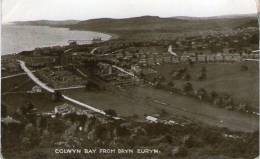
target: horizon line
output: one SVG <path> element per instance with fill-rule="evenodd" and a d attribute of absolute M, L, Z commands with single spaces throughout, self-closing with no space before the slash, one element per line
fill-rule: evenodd
<path fill-rule="evenodd" d="M 151 17 L 168 18 L 176 18 L 180 17 L 195 18 L 215 18 L 219 17 L 236 16 L 248 16 L 250 15 L 258 17 L 259 14 L 260 16 L 260 12 L 253 12 L 251 13 L 245 13 L 229 14 L 225 14 L 209 16 L 188 16 L 184 15 L 168 16 L 164 16 L 150 15 L 146 15 L 134 16 L 118 18 L 114 17 L 101 17 L 85 19 L 70 19 L 72 18 L 64 19 L 40 19 L 24 20 L 8 21 L 6 22 L 2 21 L 2 24 L 9 24 L 17 22 L 40 21 L 83 21 L 99 19 L 119 19 L 117 20 L 123 19 L 121 20 L 126 19 L 142 17 Z"/>

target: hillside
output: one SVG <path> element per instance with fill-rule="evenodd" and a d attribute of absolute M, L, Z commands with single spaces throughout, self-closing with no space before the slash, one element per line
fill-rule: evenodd
<path fill-rule="evenodd" d="M 258 22 L 255 20 L 251 20 L 249 21 L 244 24 L 238 27 L 240 28 L 253 27 L 254 27 L 258 26 Z"/>
<path fill-rule="evenodd" d="M 237 17 L 239 16 L 229 17 L 225 16 L 225 17 L 198 18 L 186 17 L 182 17 L 162 18 L 155 16 L 145 16 L 141 17 L 138 17 L 122 19 L 113 19 L 109 18 L 97 19 L 82 21 L 74 25 L 69 26 L 71 29 L 82 30 L 86 30 L 99 31 L 116 34 L 120 35 L 122 37 L 128 37 L 138 36 L 147 33 L 151 33 L 150 37 L 155 34 L 159 35 L 164 34 L 171 34 L 191 32 L 205 31 L 212 30 L 223 30 L 228 29 L 237 28 L 241 26 L 249 24 L 253 26 L 257 26 L 257 20 L 255 16 L 250 16 L 244 17 L 246 16 Z"/>
<path fill-rule="evenodd" d="M 189 17 L 181 16 L 175 17 L 163 18 L 156 16 L 145 16 L 120 19 L 105 18 L 85 20 L 85 21 L 70 20 L 64 21 L 50 21 L 46 20 L 21 22 L 15 22 L 15 24 L 26 25 L 39 25 L 59 27 L 67 27 L 73 30 L 85 30 L 102 32 L 119 35 L 121 38 L 132 39 L 153 39 L 157 38 L 162 39 L 170 39 L 184 33 L 189 33 L 189 35 L 196 34 L 200 32 L 217 31 L 223 31 L 228 29 L 248 27 L 257 27 L 257 20 L 256 15 L 251 14 L 247 15 L 230 15 L 210 17 Z"/>

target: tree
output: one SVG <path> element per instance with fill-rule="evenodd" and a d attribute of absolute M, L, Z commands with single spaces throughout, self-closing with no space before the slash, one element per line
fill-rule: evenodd
<path fill-rule="evenodd" d="M 68 115 L 67 113 L 66 118 L 70 119 L 70 121 L 74 123 L 75 122 L 78 120 L 79 116 L 74 112 L 69 114 Z"/>
<path fill-rule="evenodd" d="M 199 76 L 198 75 L 198 80 L 201 81 L 206 79 L 207 77 L 206 72 L 201 72 Z"/>
<path fill-rule="evenodd" d="M 221 97 L 217 96 L 214 100 L 213 103 L 218 106 L 223 107 L 223 101 Z"/>
<path fill-rule="evenodd" d="M 39 128 L 43 129 L 42 130 L 47 128 L 47 119 L 44 117 L 40 117 L 39 122 Z"/>
<path fill-rule="evenodd" d="M 55 91 L 53 95 L 52 96 L 52 100 L 55 101 L 60 101 L 62 98 L 62 93 L 59 91 Z"/>
<path fill-rule="evenodd" d="M 166 80 L 164 76 L 159 76 L 159 78 L 158 78 L 160 82 L 164 82 Z"/>
<path fill-rule="evenodd" d="M 173 87 L 176 85 L 171 81 L 170 82 L 169 81 L 167 85 L 172 88 Z"/>
<path fill-rule="evenodd" d="M 34 108 L 34 105 L 30 102 L 28 102 L 27 105 L 26 110 L 27 108 L 27 112 L 31 112 Z"/>
<path fill-rule="evenodd" d="M 125 136 L 130 134 L 130 132 L 127 127 L 123 126 L 117 126 L 114 131 L 116 132 L 113 132 L 117 135 L 116 136 L 120 137 L 121 136 Z"/>
<path fill-rule="evenodd" d="M 200 73 L 198 77 L 198 81 L 199 79 L 201 81 L 206 79 L 207 77 L 207 70 L 205 66 L 204 66 L 202 67 L 201 68 Z"/>
<path fill-rule="evenodd" d="M 190 82 L 186 82 L 183 86 L 183 91 L 187 93 L 191 91 L 193 91 L 193 87 L 191 83 Z"/>
<path fill-rule="evenodd" d="M 259 35 L 258 34 L 254 34 L 250 39 L 250 43 L 254 44 L 258 44 L 259 40 Z"/>
<path fill-rule="evenodd" d="M 22 142 L 27 145 L 28 143 L 29 145 L 27 146 L 33 147 L 38 145 L 40 141 L 39 133 L 38 132 L 35 126 L 31 123 L 30 123 L 26 125 L 24 131 L 24 137 L 25 137 Z M 26 138 L 26 136 L 29 140 L 29 142 Z"/>
<path fill-rule="evenodd" d="M 182 146 L 183 147 L 179 147 L 178 150 L 178 152 L 174 155 L 177 157 L 184 157 L 188 155 L 188 151 L 187 148 L 186 148 Z"/>
<path fill-rule="evenodd" d="M 188 62 L 190 67 L 192 67 L 194 63 L 189 57 Z"/>
<path fill-rule="evenodd" d="M 142 71 L 139 76 L 140 79 L 144 79 L 145 78 L 145 74 L 142 72 L 144 71 Z"/>
<path fill-rule="evenodd" d="M 1 108 L 1 117 L 3 118 L 7 116 L 7 107 L 2 101 Z"/>
<path fill-rule="evenodd" d="M 248 66 L 244 65 L 241 65 L 241 66 L 240 70 L 243 71 L 248 71 Z"/>
<path fill-rule="evenodd" d="M 189 81 L 191 78 L 190 74 L 186 73 L 183 77 L 184 80 Z"/>
<path fill-rule="evenodd" d="M 226 106 L 233 106 L 234 102 L 233 104 L 233 98 L 229 95 L 225 95 L 223 98 L 223 105 Z"/>
<path fill-rule="evenodd" d="M 210 100 L 213 101 L 214 101 L 215 98 L 219 96 L 218 95 L 216 91 L 211 91 L 209 95 L 210 96 Z"/>
<path fill-rule="evenodd" d="M 197 92 L 197 96 L 200 100 L 204 100 L 203 99 L 207 98 L 207 92 L 204 88 L 200 88 Z"/>
<path fill-rule="evenodd" d="M 201 67 L 201 72 L 206 73 L 207 71 L 206 67 L 204 66 Z"/>
<path fill-rule="evenodd" d="M 117 114 L 115 110 L 111 109 L 107 109 L 103 111 L 108 115 L 113 117 L 117 116 Z"/>
<path fill-rule="evenodd" d="M 199 139 L 196 137 L 192 135 L 188 137 L 186 141 L 185 139 L 185 144 L 184 142 L 185 147 L 190 148 L 194 147 L 198 147 L 202 145 L 200 139 Z"/>
<path fill-rule="evenodd" d="M 187 68 L 185 67 L 178 70 L 178 72 L 182 74 L 186 72 L 187 72 Z"/>
<path fill-rule="evenodd" d="M 66 128 L 66 126 L 64 122 L 64 121 L 58 119 L 54 119 L 48 123 L 48 131 L 51 132 L 55 133 L 56 134 L 60 134 L 64 132 Z"/>

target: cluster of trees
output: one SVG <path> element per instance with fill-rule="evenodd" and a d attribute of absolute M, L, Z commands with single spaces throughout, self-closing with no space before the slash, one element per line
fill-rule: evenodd
<path fill-rule="evenodd" d="M 16 122 L 8 123 L 3 125 L 3 131 L 4 137 L 3 145 L 7 145 L 12 146 L 15 148 L 28 149 L 30 149 L 40 144 L 40 135 L 46 124 L 43 118 L 38 117 L 34 105 L 31 103 L 26 103 L 28 104 L 22 106 L 16 110 L 17 111 L 13 114 L 13 118 L 20 122 Z M 13 142 L 11 141 L 16 140 Z"/>
<path fill-rule="evenodd" d="M 195 98 L 204 102 L 208 102 L 219 107 L 224 108 L 230 110 L 249 111 L 249 106 L 245 103 L 235 103 L 233 97 L 230 95 L 226 93 L 218 93 L 215 91 L 208 91 L 204 88 L 194 89 L 192 83 L 188 81 L 185 82 L 181 87 L 182 88 L 178 88 L 173 81 L 166 82 L 165 78 L 163 76 L 159 76 L 153 81 L 155 88 L 162 89 L 176 93 L 182 95 L 189 96 Z M 204 68 L 203 70 L 202 68 L 201 73 L 204 77 L 207 75 L 203 75 L 205 72 Z"/>
<path fill-rule="evenodd" d="M 142 123 L 127 121 L 116 121 L 110 120 L 106 122 L 96 116 L 89 117 L 85 115 L 79 115 L 75 113 L 68 114 L 65 116 L 56 116 L 56 118 L 50 118 L 42 116 L 35 117 L 35 122 L 28 119 L 28 112 L 32 113 L 34 109 L 33 105 L 29 104 L 23 108 L 20 108 L 18 115 L 26 119 L 21 124 L 13 125 L 4 125 L 4 135 L 9 135 L 3 137 L 3 147 L 14 149 L 14 146 L 21 151 L 33 150 L 44 147 L 52 147 L 54 143 L 62 141 L 68 141 L 70 147 L 75 144 L 80 147 L 94 146 L 93 145 L 102 147 L 106 146 L 113 147 L 124 146 L 133 148 L 142 146 L 149 148 L 159 148 L 161 151 L 159 158 L 173 158 L 171 157 L 181 158 L 187 156 L 192 155 L 192 152 L 198 148 L 205 154 L 214 150 L 218 154 L 224 154 L 228 156 L 237 157 L 245 156 L 245 158 L 257 155 L 257 150 L 253 148 L 259 144 L 255 141 L 257 134 L 244 134 L 245 138 L 239 138 L 235 140 L 231 140 L 224 137 L 222 133 L 229 133 L 228 130 L 217 128 L 210 128 L 198 125 L 194 123 L 184 127 L 177 125 L 173 127 L 160 123 Z M 243 147 L 245 142 L 251 143 L 242 152 L 241 149 L 235 147 Z M 193 90 L 191 84 L 186 84 L 186 90 L 189 91 Z M 114 114 L 116 113 L 112 110 L 106 110 L 107 113 Z M 11 142 L 16 145 L 7 145 Z M 232 150 L 232 153 L 227 151 L 225 149 Z"/>
<path fill-rule="evenodd" d="M 247 65 L 241 65 L 240 70 L 244 72 L 247 71 L 249 70 L 247 69 L 249 69 Z"/>
<path fill-rule="evenodd" d="M 172 77 L 172 80 L 180 80 L 189 81 L 193 78 L 192 77 L 188 71 L 189 70 L 185 67 L 181 68 L 176 71 L 172 71 L 171 73 Z M 207 70 L 205 66 L 203 66 L 203 68 L 202 66 L 198 75 L 195 79 L 200 80 L 198 81 L 206 80 L 207 78 Z M 191 62 L 190 65 L 192 65 Z"/>
<path fill-rule="evenodd" d="M 143 75 L 143 77 L 142 78 L 153 83 L 154 87 L 156 88 L 165 90 L 182 95 L 186 95 L 195 98 L 204 102 L 212 103 L 213 105 L 230 110 L 236 110 L 245 112 L 252 111 L 247 103 L 235 102 L 235 101 L 232 96 L 232 95 L 225 93 L 219 93 L 213 90 L 212 91 L 208 91 L 204 88 L 194 89 L 192 84 L 190 81 L 191 77 L 189 73 L 188 72 L 186 67 L 182 67 L 184 68 L 181 68 L 176 71 L 172 71 L 170 74 L 172 75 L 172 78 L 169 82 L 163 75 L 159 75 L 153 78 L 148 78 Z M 199 73 L 197 77 L 197 80 L 201 81 L 202 80 L 206 80 L 207 78 L 207 68 L 203 66 L 203 67 L 200 68 Z M 176 86 L 174 80 L 180 80 L 180 79 L 184 80 L 182 86 Z M 247 71 L 248 67 L 246 65 L 242 65 L 241 67 L 241 71 Z"/>
<path fill-rule="evenodd" d="M 199 75 L 197 79 L 200 81 L 205 80 L 207 77 L 207 70 L 205 66 L 201 67 L 201 69 Z"/>
<path fill-rule="evenodd" d="M 117 114 L 115 110 L 113 109 L 107 109 L 103 111 L 105 112 L 105 113 L 110 116 L 115 117 L 117 116 Z"/>
<path fill-rule="evenodd" d="M 178 80 L 182 79 L 188 81 L 192 78 L 191 77 L 189 73 L 187 72 L 187 68 L 185 67 L 183 68 L 181 68 L 176 71 L 173 71 L 172 74 L 172 79 L 174 80 Z"/>

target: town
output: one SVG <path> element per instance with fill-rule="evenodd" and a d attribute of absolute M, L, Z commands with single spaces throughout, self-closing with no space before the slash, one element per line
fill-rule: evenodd
<path fill-rule="evenodd" d="M 183 158 L 189 155 L 202 152 L 210 155 L 214 149 L 217 153 L 233 157 L 240 157 L 251 158 L 257 156 L 256 139 L 258 135 L 259 105 L 258 81 L 259 77 L 259 51 L 258 28 L 252 26 L 220 31 L 208 31 L 202 32 L 197 35 L 189 34 L 170 39 L 138 41 L 121 38 L 104 41 L 100 38 L 94 38 L 90 44 L 79 44 L 83 41 L 69 40 L 68 45 L 39 48 L 33 50 L 2 56 L 2 123 L 5 128 L 3 149 L 8 153 L 8 148 L 12 147 L 15 140 L 20 143 L 17 149 L 29 148 L 33 149 L 36 145 L 45 148 L 51 145 L 56 148 L 65 147 L 69 148 L 94 146 L 95 147 L 109 146 L 113 149 L 120 145 L 129 148 L 135 148 L 146 147 L 161 152 L 155 154 L 159 158 L 172 157 Z M 240 149 L 243 144 L 249 144 L 248 149 Z M 140 151 L 145 157 L 149 157 L 151 154 Z M 14 142 L 4 142 L 8 139 Z M 211 148 L 206 149 L 203 144 Z M 224 147 L 231 151 L 225 151 Z M 20 132 L 22 137 L 17 136 Z"/>

